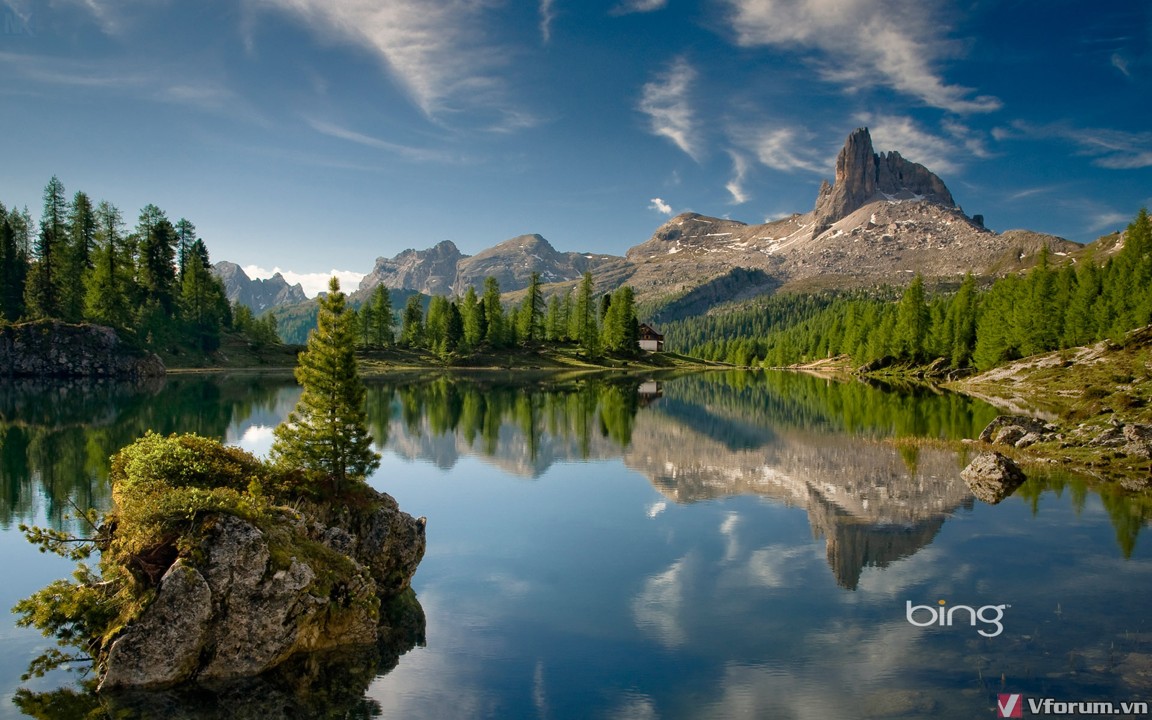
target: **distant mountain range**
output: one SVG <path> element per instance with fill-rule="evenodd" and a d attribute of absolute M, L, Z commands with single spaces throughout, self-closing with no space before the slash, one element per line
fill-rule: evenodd
<path fill-rule="evenodd" d="M 749 224 L 692 213 L 677 215 L 655 230 L 651 238 L 629 249 L 624 256 L 558 251 L 541 235 L 518 236 L 469 257 L 448 240 L 425 250 L 408 249 L 391 258 L 379 257 L 352 297 L 354 302 L 381 284 L 391 289 L 457 296 L 473 285 L 479 292 L 486 276 L 494 276 L 505 293 L 525 288 L 533 271 L 556 290 L 574 286 L 585 270 L 593 273 L 601 292 L 629 283 L 638 299 L 651 307 L 675 305 L 678 315 L 699 313 L 718 302 L 748 298 L 782 288 L 795 290 L 856 287 L 881 283 L 902 284 L 918 272 L 930 279 L 958 277 L 970 271 L 978 276 L 1000 275 L 1030 267 L 1043 247 L 1056 257 L 1080 252 L 1083 246 L 1056 236 L 1022 230 L 997 233 L 985 228 L 981 215 L 968 216 L 955 202 L 943 180 L 922 165 L 904 159 L 898 152 L 876 154 L 867 128 L 852 131 L 837 158 L 833 183 L 823 182 L 811 211 L 762 224 Z M 250 281 L 234 263 L 217 263 L 217 273 L 224 279 L 230 296 L 257 310 L 300 301 L 304 293 L 278 276 L 265 281 Z"/>
<path fill-rule="evenodd" d="M 280 273 L 276 273 L 269 279 L 251 279 L 238 264 L 222 260 L 213 266 L 213 273 L 223 281 L 227 298 L 231 302 L 237 302 L 248 307 L 257 314 L 274 307 L 302 303 L 308 301 L 301 284 L 289 285 Z"/>

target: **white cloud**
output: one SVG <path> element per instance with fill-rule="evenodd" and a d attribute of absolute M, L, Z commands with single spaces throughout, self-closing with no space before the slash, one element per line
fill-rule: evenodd
<path fill-rule="evenodd" d="M 450 154 L 441 151 L 403 145 L 353 131 L 329 122 L 315 119 L 306 119 L 307 123 L 316 131 L 324 135 L 348 141 L 392 153 L 407 159 L 420 162 L 430 161 L 439 162 L 454 162 L 459 160 Z"/>
<path fill-rule="evenodd" d="M 870 0 L 727 0 L 737 43 L 748 47 L 765 45 L 816 51 L 822 77 L 854 89 L 870 83 L 881 84 L 920 99 L 928 105 L 959 113 L 988 112 L 1001 108 L 1000 100 L 987 96 L 972 97 L 973 89 L 945 84 L 936 67 L 955 48 L 944 36 L 943 21 L 932 12 L 933 4 L 922 0 L 893 0 L 887 3 L 877 3 Z"/>
<path fill-rule="evenodd" d="M 673 208 L 662 199 L 657 197 L 651 199 L 650 204 L 648 208 L 665 215 L 670 216 L 674 214 Z"/>
<path fill-rule="evenodd" d="M 856 117 L 858 121 L 868 126 L 876 152 L 895 150 L 906 159 L 924 166 L 937 175 L 945 175 L 959 172 L 960 162 L 955 159 L 956 147 L 955 140 L 935 135 L 923 129 L 908 117 L 863 114 Z"/>
<path fill-rule="evenodd" d="M 744 155 L 730 151 L 729 153 L 733 163 L 733 177 L 726 183 L 725 188 L 732 197 L 733 204 L 742 204 L 746 202 L 750 199 L 744 185 L 749 168 L 749 161 Z"/>
<path fill-rule="evenodd" d="M 540 20 L 539 27 L 543 44 L 547 44 L 551 38 L 551 25 L 555 18 L 555 0 L 540 0 L 539 7 L 539 12 Z"/>
<path fill-rule="evenodd" d="M 1124 57 L 1118 53 L 1114 53 L 1111 57 L 1110 64 L 1126 77 L 1130 77 L 1129 61 Z"/>
<path fill-rule="evenodd" d="M 249 265 L 242 268 L 248 277 L 254 279 L 267 279 L 278 273 L 291 285 L 299 283 L 308 297 L 315 297 L 318 293 L 327 291 L 330 278 L 334 276 L 338 278 L 342 292 L 349 293 L 356 290 L 361 280 L 365 277 L 365 273 L 349 271 L 343 271 L 334 269 L 329 272 L 301 273 L 281 270 L 278 266 L 268 270 L 255 265 Z"/>
<path fill-rule="evenodd" d="M 759 162 L 771 168 L 785 172 L 793 172 L 801 170 L 817 173 L 826 173 L 832 164 L 827 158 L 819 157 L 810 144 L 813 138 L 811 133 L 803 129 L 791 127 L 747 127 L 729 129 L 729 137 L 734 143 L 752 153 Z"/>
<path fill-rule="evenodd" d="M 685 58 L 680 57 L 673 61 L 668 70 L 643 87 L 639 110 L 649 116 L 651 132 L 659 136 L 666 137 L 694 160 L 698 160 L 698 125 L 689 97 L 692 85 L 698 73 Z"/>
<path fill-rule="evenodd" d="M 1088 226 L 1088 231 L 1093 232 L 1123 230 L 1131 221 L 1131 217 L 1129 214 L 1117 212 L 1102 212 L 1095 215 L 1091 218 L 1091 222 Z"/>
<path fill-rule="evenodd" d="M 1040 126 L 1036 126 L 1023 122 L 1014 122 L 1013 127 L 1025 137 L 1036 139 L 1047 139 L 1054 138 L 1070 141 L 1079 148 L 1077 154 L 1095 158 L 1092 162 L 1096 166 L 1109 169 L 1138 169 L 1152 166 L 1152 131 L 1133 132 L 1102 128 L 1076 128 L 1063 123 Z"/>
<path fill-rule="evenodd" d="M 611 14 L 618 15 L 650 12 L 662 9 L 667 6 L 667 0 L 625 0 L 611 10 Z"/>
<path fill-rule="evenodd" d="M 430 118 L 480 106 L 501 110 L 507 105 L 505 87 L 497 72 L 505 64 L 510 53 L 485 43 L 483 12 L 489 3 L 452 0 L 293 0 L 248 0 L 256 6 L 275 9 L 299 17 L 306 26 L 332 38 L 361 46 L 376 54 L 418 107 Z"/>

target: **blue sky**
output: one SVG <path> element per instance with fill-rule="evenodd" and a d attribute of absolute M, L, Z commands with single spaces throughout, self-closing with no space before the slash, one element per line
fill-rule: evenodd
<path fill-rule="evenodd" d="M 832 177 L 835 154 L 854 127 L 869 126 L 878 150 L 894 149 L 940 174 L 967 213 L 982 213 L 991 229 L 1030 228 L 1083 242 L 1124 226 L 1140 207 L 1152 204 L 1152 5 L 1130 0 L 967 0 L 580 0 L 0 0 L 0 201 L 40 213 L 42 187 L 54 173 L 67 187 L 116 204 L 132 223 L 147 202 L 195 223 L 215 259 L 302 274 L 370 270 L 375 258 L 449 239 L 469 254 L 522 233 L 541 233 L 559 249 L 618 253 L 644 240 L 671 214 L 689 210 L 753 223 L 811 209 L 821 179 Z"/>

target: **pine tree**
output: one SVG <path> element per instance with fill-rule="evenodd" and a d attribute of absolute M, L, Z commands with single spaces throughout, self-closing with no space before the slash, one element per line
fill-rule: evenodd
<path fill-rule="evenodd" d="M 331 479 L 337 494 L 351 482 L 361 482 L 379 466 L 380 456 L 372 450 L 365 407 L 366 391 L 359 374 L 354 353 L 355 330 L 337 279 L 332 277 L 328 294 L 320 299 L 317 328 L 310 334 L 306 349 L 300 356 L 295 376 L 304 389 L 300 399 L 286 421 L 277 427 L 271 453 L 272 460 L 283 467 L 303 469 L 316 477 Z"/>
<path fill-rule="evenodd" d="M 1061 342 L 1067 347 L 1071 347 L 1089 344 L 1098 338 L 1098 330 L 1093 309 L 1101 293 L 1101 279 L 1099 266 L 1092 262 L 1087 262 L 1080 266 L 1077 276 L 1076 286 L 1065 313 L 1064 334 Z"/>
<path fill-rule="evenodd" d="M 529 344 L 537 342 L 541 339 L 543 334 L 544 302 L 540 284 L 540 276 L 538 272 L 531 272 L 530 282 L 519 312 L 517 320 L 519 337 L 522 342 Z"/>
<path fill-rule="evenodd" d="M 561 320 L 561 302 L 558 295 L 552 295 L 548 300 L 545 324 L 545 339 L 551 342 L 556 342 L 562 339 Z"/>
<path fill-rule="evenodd" d="M 26 301 L 29 312 L 35 317 L 46 318 L 59 318 L 63 307 L 63 288 L 65 280 L 62 276 L 65 250 L 67 246 L 67 221 L 68 207 L 63 184 L 54 175 L 44 189 L 44 206 L 40 229 L 33 255 L 34 259 L 26 287 Z"/>
<path fill-rule="evenodd" d="M 497 279 L 490 276 L 485 278 L 484 290 L 482 302 L 486 328 L 486 342 L 493 348 L 502 348 L 507 346 L 509 333 L 506 327 L 506 320 L 501 300 L 500 288 Z"/>
<path fill-rule="evenodd" d="M 463 346 L 470 351 L 476 350 L 485 339 L 487 327 L 484 311 L 474 287 L 470 286 L 464 296 L 460 309 L 464 328 L 464 335 Z"/>
<path fill-rule="evenodd" d="M 103 200 L 96 208 L 96 249 L 93 255 L 94 267 L 88 278 L 85 290 L 85 317 L 97 323 L 118 327 L 126 327 L 129 321 L 128 294 L 129 275 L 123 235 L 123 222 L 119 209 Z"/>
<path fill-rule="evenodd" d="M 212 352 L 219 346 L 220 329 L 226 322 L 230 310 L 223 285 L 212 273 L 208 252 L 202 240 L 196 239 L 186 251 L 185 270 L 182 283 L 180 303 L 181 315 L 191 337 L 203 352 Z"/>
<path fill-rule="evenodd" d="M 185 274 L 187 260 L 193 244 L 196 240 L 196 229 L 193 223 L 182 217 L 175 225 L 176 243 L 177 281 L 182 282 Z"/>
<path fill-rule="evenodd" d="M 947 318 L 952 328 L 949 356 L 952 367 L 957 368 L 967 367 L 971 362 L 976 342 L 977 312 L 978 312 L 975 280 L 971 273 L 967 273 L 959 290 L 949 306 Z"/>
<path fill-rule="evenodd" d="M 918 273 L 903 294 L 898 307 L 893 339 L 897 356 L 907 358 L 917 362 L 925 360 L 925 347 L 928 336 L 930 314 L 925 299 L 923 279 Z"/>
<path fill-rule="evenodd" d="M 446 342 L 450 309 L 450 304 L 445 296 L 436 295 L 431 298 L 425 324 L 425 342 L 429 349 L 440 355 L 446 354 Z"/>
<path fill-rule="evenodd" d="M 394 343 L 393 328 L 393 311 L 391 298 L 388 288 L 382 284 L 376 287 L 368 304 L 371 309 L 370 339 L 372 344 L 379 347 L 389 347 Z"/>
<path fill-rule="evenodd" d="M 456 352 L 462 345 L 464 337 L 464 328 L 463 317 L 456 302 L 452 302 L 449 306 L 448 319 L 446 328 L 445 345 L 445 353 L 451 353 Z"/>
<path fill-rule="evenodd" d="M 593 280 L 590 272 L 585 272 L 578 290 L 575 309 L 570 326 L 570 336 L 580 344 L 585 353 L 591 357 L 597 356 L 599 351 L 598 345 L 599 335 L 596 320 L 596 313 L 595 300 L 593 296 Z"/>
<path fill-rule="evenodd" d="M 137 228 L 138 244 L 138 259 L 137 278 L 147 305 L 156 305 L 165 316 L 172 317 L 175 309 L 175 253 L 176 233 L 175 229 L 162 210 L 155 205 L 149 204 L 141 212 Z"/>
<path fill-rule="evenodd" d="M 86 281 L 93 268 L 93 261 L 97 220 L 91 201 L 85 193 L 81 191 L 74 194 L 69 214 L 68 223 L 69 239 L 62 254 L 61 270 L 64 281 L 61 288 L 61 316 L 71 321 L 80 321 L 84 314 Z"/>
<path fill-rule="evenodd" d="M 635 354 L 638 350 L 638 325 L 635 313 L 634 293 L 630 286 L 623 286 L 613 295 L 605 315 L 602 331 L 603 348 L 611 352 L 623 354 Z"/>
<path fill-rule="evenodd" d="M 401 342 L 404 346 L 412 348 L 423 346 L 425 337 L 422 301 L 420 295 L 414 294 L 408 298 L 402 317 Z"/>

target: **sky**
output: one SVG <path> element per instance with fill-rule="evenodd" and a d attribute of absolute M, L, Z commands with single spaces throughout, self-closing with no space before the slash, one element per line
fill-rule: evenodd
<path fill-rule="evenodd" d="M 148 202 L 195 224 L 214 261 L 229 259 L 264 277 L 276 268 L 314 294 L 333 270 L 353 284 L 381 257 L 451 239 L 467 255 L 521 234 L 540 233 L 558 249 L 622 254 L 674 215 L 686 210 L 755 224 L 812 208 L 821 180 L 833 178 L 835 157 L 853 128 L 869 126 L 877 151 L 895 150 L 942 176 L 959 205 L 997 231 L 1023 227 L 1085 242 L 1124 227 L 1141 207 L 1152 205 L 1152 3 L 1124 0 L 199 0 L 0 0 L 0 202 L 40 214 L 43 187 L 51 177 L 119 207 L 130 227 Z"/>

